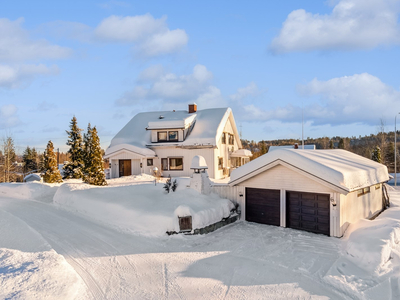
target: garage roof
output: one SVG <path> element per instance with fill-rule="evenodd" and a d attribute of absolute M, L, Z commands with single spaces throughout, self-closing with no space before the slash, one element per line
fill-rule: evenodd
<path fill-rule="evenodd" d="M 232 171 L 229 185 L 235 185 L 240 183 L 279 164 L 285 164 L 305 174 L 310 175 L 339 188 L 342 190 L 349 192 L 365 187 L 384 182 L 389 180 L 389 175 L 386 166 L 348 151 L 339 149 L 329 150 L 317 150 L 311 151 L 280 148 L 270 152 Z"/>

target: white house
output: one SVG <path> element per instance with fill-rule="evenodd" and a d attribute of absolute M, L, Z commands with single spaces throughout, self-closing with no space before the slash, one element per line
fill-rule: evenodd
<path fill-rule="evenodd" d="M 197 155 L 203 156 L 207 162 L 209 177 L 217 179 L 229 176 L 231 170 L 248 162 L 251 155 L 250 151 L 243 149 L 232 112 L 231 108 L 218 108 L 197 110 L 197 104 L 190 104 L 188 110 L 176 111 L 169 111 L 147 112 L 137 114 L 122 128 L 112 140 L 110 145 L 107 149 L 104 157 L 110 159 L 111 169 L 111 178 L 133 175 L 144 173 L 151 174 L 156 166 L 163 176 L 190 176 L 193 172 L 190 168 L 193 157 Z"/>
<path fill-rule="evenodd" d="M 235 199 L 240 204 L 243 218 L 248 221 L 297 229 L 320 233 L 332 236 L 341 237 L 349 225 L 360 219 L 370 219 L 377 215 L 384 208 L 383 183 L 390 180 L 386 166 L 344 150 L 300 150 L 280 148 L 269 152 L 232 172 L 229 185 L 237 195 L 233 195 Z"/>

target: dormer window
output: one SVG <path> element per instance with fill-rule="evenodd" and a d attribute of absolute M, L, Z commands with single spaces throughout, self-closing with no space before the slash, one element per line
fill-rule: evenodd
<path fill-rule="evenodd" d="M 169 131 L 168 134 L 168 140 L 171 141 L 178 141 L 178 131 Z"/>
<path fill-rule="evenodd" d="M 226 133 L 224 133 L 226 132 L 222 133 L 222 138 L 221 142 L 222 144 L 226 144 Z"/>
<path fill-rule="evenodd" d="M 162 142 L 167 141 L 167 132 L 165 131 L 161 131 L 163 132 L 158 132 L 158 142 Z"/>

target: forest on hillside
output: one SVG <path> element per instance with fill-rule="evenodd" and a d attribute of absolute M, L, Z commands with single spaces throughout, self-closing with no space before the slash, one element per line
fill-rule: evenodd
<path fill-rule="evenodd" d="M 390 132 L 381 132 L 367 136 L 351 137 L 342 137 L 338 136 L 332 137 L 308 138 L 304 140 L 304 145 L 315 145 L 317 149 L 344 149 L 365 157 L 371 159 L 379 150 L 380 158 L 380 162 L 384 164 L 388 167 L 389 172 L 394 172 L 394 157 L 395 153 L 394 144 L 395 136 L 394 131 Z M 294 145 L 297 143 L 301 148 L 302 141 L 298 139 L 284 139 L 272 140 L 250 141 L 245 139 L 241 139 L 243 148 L 248 149 L 253 153 L 252 160 L 268 152 L 269 147 L 272 146 Z M 399 156 L 400 143 L 399 142 L 399 131 L 397 131 L 397 162 L 398 160 L 397 169 L 399 170 L 400 161 Z"/>

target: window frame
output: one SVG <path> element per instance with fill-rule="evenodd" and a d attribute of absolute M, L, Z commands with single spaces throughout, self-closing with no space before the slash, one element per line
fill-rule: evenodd
<path fill-rule="evenodd" d="M 183 157 L 169 157 L 168 160 L 168 165 L 169 171 L 183 171 L 184 169 L 184 164 Z M 182 162 L 181 166 L 183 166 L 179 169 L 171 169 L 171 160 L 177 160 L 175 159 L 180 159 Z"/>
<path fill-rule="evenodd" d="M 169 163 L 168 165 L 169 161 L 168 158 L 161 158 L 161 169 L 164 171 L 168 171 L 169 169 Z M 164 163 L 162 162 L 166 161 L 166 170 L 164 167 Z"/>
<path fill-rule="evenodd" d="M 157 134 L 157 141 L 160 142 L 164 142 L 168 141 L 168 131 L 158 131 Z M 166 137 L 165 136 L 165 141 L 164 139 L 160 139 L 160 134 L 162 134 L 165 133 Z"/>
<path fill-rule="evenodd" d="M 223 157 L 218 157 L 218 170 L 223 170 Z"/>
<path fill-rule="evenodd" d="M 168 131 L 167 137 L 168 135 L 168 141 L 178 141 L 179 139 L 179 132 L 176 130 L 172 131 Z M 176 139 L 171 139 L 170 137 L 170 133 L 176 133 Z"/>
<path fill-rule="evenodd" d="M 364 187 L 366 188 L 362 188 L 358 190 L 357 191 L 357 197 L 359 197 L 367 194 L 370 193 L 370 187 Z"/>
<path fill-rule="evenodd" d="M 222 144 L 226 144 L 226 133 L 224 132 L 222 133 L 221 142 Z"/>
<path fill-rule="evenodd" d="M 153 166 L 154 164 L 154 163 L 153 159 L 147 159 L 147 166 L 150 167 L 148 166 Z"/>

